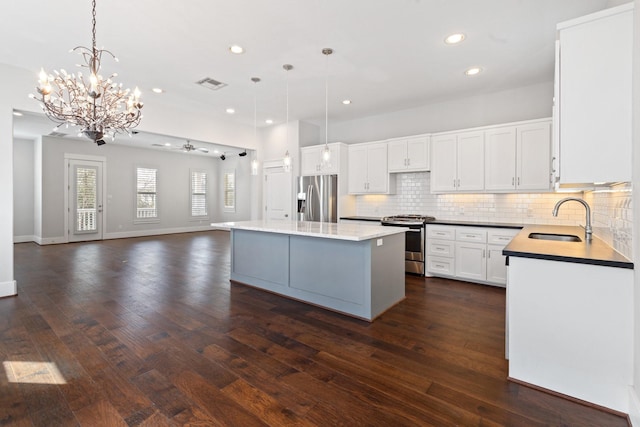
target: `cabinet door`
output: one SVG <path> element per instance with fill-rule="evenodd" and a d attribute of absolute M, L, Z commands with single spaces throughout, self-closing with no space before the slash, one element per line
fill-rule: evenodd
<path fill-rule="evenodd" d="M 363 146 L 349 146 L 348 167 L 348 192 L 352 194 L 361 194 L 367 192 L 367 166 L 368 162 L 367 155 L 367 148 Z"/>
<path fill-rule="evenodd" d="M 506 285 L 506 277 L 507 273 L 506 262 L 506 257 L 502 253 L 504 246 L 500 245 L 487 245 L 487 257 L 486 264 L 487 262 L 486 280 L 491 283 L 504 286 Z"/>
<path fill-rule="evenodd" d="M 431 143 L 432 164 L 430 182 L 431 192 L 452 192 L 456 190 L 456 135 L 443 135 L 434 137 Z"/>
<path fill-rule="evenodd" d="M 340 152 L 339 145 L 335 144 L 328 144 L 329 149 L 330 153 L 330 159 L 329 164 L 325 165 L 322 162 L 322 154 L 324 150 L 324 145 L 320 146 L 318 157 L 319 170 L 321 174 L 325 175 L 332 174 L 338 174 L 340 169 Z"/>
<path fill-rule="evenodd" d="M 457 191 L 475 191 L 484 189 L 484 132 L 470 132 L 458 134 L 457 142 Z"/>
<path fill-rule="evenodd" d="M 461 242 L 457 242 L 455 249 L 455 265 L 456 277 L 482 281 L 486 281 L 486 244 Z"/>
<path fill-rule="evenodd" d="M 368 193 L 385 193 L 389 191 L 389 177 L 387 161 L 387 143 L 380 143 L 368 146 L 367 153 L 368 164 L 367 167 L 367 171 Z"/>
<path fill-rule="evenodd" d="M 506 127 L 492 130 L 485 132 L 485 190 L 511 190 L 515 189 L 516 179 L 516 131 L 515 127 Z"/>
<path fill-rule="evenodd" d="M 322 151 L 323 147 L 313 146 L 315 147 L 307 147 L 301 148 L 301 175 L 316 175 L 321 174 L 320 167 Z"/>
<path fill-rule="evenodd" d="M 617 182 L 631 181 L 631 172 L 632 83 L 633 11 L 631 5 L 612 8 L 609 16 L 601 16 L 586 22 L 559 24 L 560 56 L 560 183 Z"/>
<path fill-rule="evenodd" d="M 551 123 L 542 123 L 527 125 L 518 127 L 517 132 L 517 177 L 516 184 L 518 189 L 523 190 L 549 190 L 551 185 L 551 171 L 550 167 L 551 161 Z"/>
<path fill-rule="evenodd" d="M 414 171 L 425 171 L 429 170 L 430 163 L 429 162 L 429 136 L 422 136 L 407 139 L 406 143 L 407 159 L 407 170 Z"/>
<path fill-rule="evenodd" d="M 407 162 L 408 158 L 407 153 L 407 140 L 394 140 L 388 142 L 388 164 L 389 172 L 401 172 L 407 170 Z"/>

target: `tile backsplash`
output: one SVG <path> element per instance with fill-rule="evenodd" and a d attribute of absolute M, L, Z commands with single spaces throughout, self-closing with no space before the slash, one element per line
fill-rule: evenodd
<path fill-rule="evenodd" d="M 424 214 L 432 215 L 439 219 L 484 222 L 526 224 L 585 225 L 585 211 L 583 206 L 577 203 L 564 204 L 560 209 L 558 217 L 553 217 L 552 212 L 555 203 L 569 194 L 562 193 L 469 194 L 430 194 L 430 172 L 398 174 L 396 180 L 396 195 L 370 195 L 356 196 L 356 214 L 363 216 L 381 216 L 405 213 Z M 609 189 L 605 192 L 575 193 L 571 195 L 585 198 L 593 208 L 592 218 L 595 234 L 607 242 L 624 255 L 631 259 L 631 226 L 632 218 L 630 185 L 621 185 Z"/>

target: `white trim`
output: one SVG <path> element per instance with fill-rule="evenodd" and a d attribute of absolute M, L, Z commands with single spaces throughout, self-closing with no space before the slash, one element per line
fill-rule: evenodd
<path fill-rule="evenodd" d="M 20 236 L 14 236 L 13 238 L 13 242 L 16 243 L 35 242 L 36 240 L 36 236 L 34 235 L 22 235 Z"/>
<path fill-rule="evenodd" d="M 204 225 L 206 226 L 186 227 L 178 227 L 162 229 L 140 230 L 134 231 L 118 232 L 104 233 L 104 240 L 113 239 L 128 238 L 152 236 L 159 235 L 172 234 L 207 231 L 212 231 L 211 225 Z"/>
<path fill-rule="evenodd" d="M 17 295 L 17 283 L 14 279 L 13 281 L 4 282 L 0 282 L 0 297 L 4 297 L 13 296 Z"/>
<path fill-rule="evenodd" d="M 66 241 L 66 237 L 64 236 L 45 238 L 38 236 L 34 236 L 34 240 L 33 241 L 39 245 L 44 245 L 59 244 L 68 243 L 68 241 Z"/>
<path fill-rule="evenodd" d="M 629 421 L 633 427 L 640 427 L 640 397 L 633 386 L 629 386 Z M 640 387 L 640 385 L 636 386 Z"/>

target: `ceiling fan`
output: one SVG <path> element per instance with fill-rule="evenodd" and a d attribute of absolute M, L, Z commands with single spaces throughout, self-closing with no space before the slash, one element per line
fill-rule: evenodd
<path fill-rule="evenodd" d="M 153 146 L 157 146 L 164 147 L 168 149 L 176 150 L 180 150 L 184 152 L 198 151 L 204 153 L 208 153 L 209 151 L 208 149 L 201 147 L 196 147 L 188 140 L 187 139 L 186 143 L 179 147 L 174 147 L 170 145 L 164 144 L 152 144 Z"/>

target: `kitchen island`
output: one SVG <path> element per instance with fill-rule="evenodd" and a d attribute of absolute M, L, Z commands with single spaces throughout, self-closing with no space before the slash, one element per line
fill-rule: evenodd
<path fill-rule="evenodd" d="M 231 230 L 231 280 L 362 319 L 371 321 L 388 309 L 405 298 L 405 278 L 404 263 L 405 229 L 401 227 L 386 227 L 375 225 L 259 220 L 211 224 L 214 228 Z"/>

